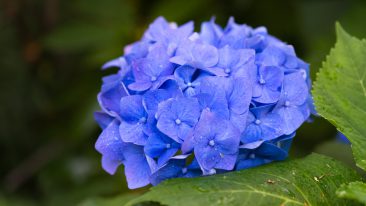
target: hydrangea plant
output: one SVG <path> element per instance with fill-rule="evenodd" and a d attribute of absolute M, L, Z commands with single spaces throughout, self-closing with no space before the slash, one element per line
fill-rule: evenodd
<path fill-rule="evenodd" d="M 114 174 L 119 166 L 123 163 L 129 189 L 138 188 L 151 184 L 155 185 L 169 178 L 182 177 L 192 177 L 245 169 L 268 163 L 285 159 L 296 131 L 309 117 L 312 109 L 310 90 L 309 65 L 297 57 L 293 47 L 268 34 L 265 27 L 253 28 L 244 24 L 237 24 L 231 17 L 224 29 L 213 20 L 202 23 L 200 32 L 194 32 L 193 21 L 179 26 L 159 17 L 149 27 L 140 40 L 125 47 L 123 56 L 117 58 L 106 63 L 102 68 L 119 67 L 118 73 L 103 77 L 103 84 L 98 97 L 101 111 L 95 113 L 95 118 L 103 130 L 94 147 L 102 154 L 102 166 L 109 174 Z"/>

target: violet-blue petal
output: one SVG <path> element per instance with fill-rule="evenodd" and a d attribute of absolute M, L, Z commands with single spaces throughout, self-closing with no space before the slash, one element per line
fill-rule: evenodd
<path fill-rule="evenodd" d="M 180 146 L 179 144 L 163 134 L 159 133 L 156 133 L 149 136 L 147 143 L 144 148 L 145 153 L 148 155 L 153 158 L 158 158 L 158 165 L 161 165 L 167 162 L 178 150 Z"/>
<path fill-rule="evenodd" d="M 178 98 L 166 100 L 166 101 L 159 104 L 158 111 L 157 116 L 158 114 L 158 119 L 157 126 L 159 130 L 177 142 L 182 142 L 186 137 L 198 120 L 200 113 L 198 100 L 196 98 L 192 98 L 178 97 Z"/>
<path fill-rule="evenodd" d="M 249 70 L 250 69 L 254 66 L 255 52 L 254 50 L 248 49 L 240 49 L 236 50 L 229 47 L 230 46 L 225 46 L 219 50 L 219 61 L 216 67 L 218 67 L 222 69 L 228 76 L 241 77 L 245 70 Z"/>
<path fill-rule="evenodd" d="M 106 78 L 104 83 L 102 86 L 101 91 L 98 96 L 98 98 L 99 102 L 102 107 L 107 113 L 111 111 L 117 113 L 119 112 L 119 102 L 121 98 L 127 95 L 128 95 L 128 93 L 124 85 L 120 76 L 118 75 L 110 75 L 107 80 Z"/>
<path fill-rule="evenodd" d="M 288 155 L 287 151 L 283 150 L 275 145 L 270 143 L 264 142 L 262 145 L 255 150 L 255 154 L 263 158 L 268 159 L 274 160 L 278 161 L 286 159 Z"/>
<path fill-rule="evenodd" d="M 257 57 L 256 61 L 262 65 L 265 66 L 280 66 L 284 64 L 286 60 L 286 54 L 279 48 L 275 46 L 268 46 L 267 48 L 263 50 L 264 51 L 257 55 Z"/>
<path fill-rule="evenodd" d="M 215 25 L 215 20 L 213 17 L 211 20 L 207 22 L 203 22 L 201 25 L 201 29 L 200 36 L 202 40 L 206 43 L 216 46 L 218 45 L 220 39 L 223 34 L 223 31 L 221 27 L 216 24 Z"/>
<path fill-rule="evenodd" d="M 128 144 L 130 145 L 126 146 L 123 152 L 125 157 L 125 160 L 123 161 L 125 168 L 125 174 L 127 179 L 128 187 L 131 189 L 133 189 L 145 186 L 149 184 L 150 183 L 150 179 L 151 171 L 148 161 L 144 153 L 143 147 L 132 144 Z"/>
<path fill-rule="evenodd" d="M 135 123 L 129 123 L 122 121 L 120 124 L 119 129 L 120 135 L 122 139 L 124 142 L 133 143 L 139 145 L 145 145 L 147 141 L 147 136 L 144 132 L 144 124 L 139 122 Z"/>
<path fill-rule="evenodd" d="M 127 67 L 127 63 L 125 59 L 126 58 L 120 57 L 117 58 L 113 60 L 109 61 L 102 66 L 103 71 L 105 69 L 107 69 L 113 67 L 118 67 L 122 69 L 125 69 Z"/>
<path fill-rule="evenodd" d="M 179 159 L 171 159 L 167 164 L 162 167 L 157 171 L 151 175 L 150 180 L 152 185 L 156 185 L 165 180 L 177 177 L 181 177 L 182 176 L 184 171 L 183 169 L 185 166 L 185 160 Z"/>
<path fill-rule="evenodd" d="M 269 103 L 273 103 L 279 100 L 281 93 L 282 83 L 284 78 L 284 74 L 283 70 L 279 67 L 269 66 L 265 66 L 267 67 L 261 67 L 260 66 L 258 74 L 259 73 L 257 81 L 255 82 L 253 92 L 254 90 L 253 96 L 255 97 L 254 100 L 258 102 L 267 104 Z"/>
<path fill-rule="evenodd" d="M 286 107 L 287 106 L 282 106 L 275 110 L 274 112 L 280 115 L 283 121 L 282 128 L 284 134 L 290 134 L 292 133 L 301 126 L 302 123 L 306 120 L 301 110 L 297 107 L 292 106 Z"/>
<path fill-rule="evenodd" d="M 285 100 L 289 101 L 290 104 L 298 106 L 301 105 L 307 100 L 308 96 L 308 87 L 306 84 L 305 80 L 300 72 L 296 72 L 286 75 L 285 74 L 284 80 L 284 84 L 283 82 L 284 89 L 283 89 L 285 93 L 283 94 L 285 99 Z"/>
<path fill-rule="evenodd" d="M 163 33 L 164 35 L 169 28 L 169 24 L 164 17 L 158 17 L 149 27 L 147 31 L 145 32 L 144 37 L 145 38 L 151 41 L 157 41 L 161 40 L 162 36 Z"/>
<path fill-rule="evenodd" d="M 252 158 L 248 159 L 244 159 L 239 161 L 238 162 L 236 165 L 236 170 L 240 170 L 247 169 L 262 165 L 269 162 L 267 161 L 269 160 L 266 160 L 262 158 L 255 158 L 251 159 Z"/>
<path fill-rule="evenodd" d="M 162 89 L 159 89 L 155 90 L 151 90 L 147 92 L 143 95 L 143 103 L 148 113 L 154 113 L 157 111 L 159 103 L 168 99 L 172 97 L 174 95 L 167 90 Z"/>
<path fill-rule="evenodd" d="M 270 106 L 264 106 L 260 107 L 251 109 L 251 112 L 248 114 L 247 127 L 244 133 L 242 133 L 241 140 L 245 147 L 246 144 L 250 144 L 263 141 L 275 139 L 276 138 L 283 134 L 282 125 L 283 125 L 281 116 L 275 113 L 272 113 L 270 108 L 273 108 Z"/>
<path fill-rule="evenodd" d="M 186 64 L 196 68 L 205 69 L 206 69 L 213 66 L 217 64 L 218 60 L 218 50 L 214 47 L 210 45 L 206 44 L 202 44 L 190 41 L 188 41 L 183 44 L 181 48 L 178 48 L 177 52 L 175 57 L 170 58 L 170 61 L 177 64 L 182 65 Z"/>
<path fill-rule="evenodd" d="M 103 155 L 102 161 L 103 162 L 103 167 L 108 173 L 113 174 L 120 163 L 125 159 L 123 151 L 127 146 L 127 144 L 122 141 L 119 134 L 118 129 L 119 124 L 118 120 L 114 120 L 103 130 L 98 139 L 95 145 L 96 150 Z"/>
<path fill-rule="evenodd" d="M 101 159 L 102 167 L 106 172 L 107 172 L 112 175 L 115 174 L 115 173 L 117 169 L 122 163 L 123 162 L 117 159 L 114 159 L 108 156 L 104 155 L 103 157 L 102 155 L 102 161 Z"/>
<path fill-rule="evenodd" d="M 94 118 L 97 122 L 101 129 L 104 129 L 115 119 L 106 113 L 101 111 L 97 111 L 99 112 L 94 112 Z"/>
<path fill-rule="evenodd" d="M 143 106 L 142 101 L 143 100 L 141 95 L 132 95 L 128 96 L 121 98 L 120 103 L 120 115 L 123 120 L 129 122 L 136 122 L 140 120 L 140 118 L 146 118 L 146 112 Z"/>
<path fill-rule="evenodd" d="M 233 161 L 233 155 L 235 156 L 238 150 L 239 143 L 240 139 L 240 131 L 236 128 L 228 121 L 217 118 L 214 113 L 207 110 L 204 110 L 201 116 L 200 120 L 196 126 L 193 133 L 195 142 L 194 151 L 197 160 L 201 167 L 205 170 L 210 170 L 215 168 L 219 169 L 230 170 L 234 165 L 236 160 Z"/>
<path fill-rule="evenodd" d="M 211 81 L 203 81 L 200 86 L 199 92 L 195 97 L 198 99 L 200 106 L 201 109 L 208 109 L 212 112 L 213 112 L 218 116 L 221 118 L 225 119 L 229 119 L 229 113 L 228 104 L 225 91 L 223 87 L 215 84 Z"/>

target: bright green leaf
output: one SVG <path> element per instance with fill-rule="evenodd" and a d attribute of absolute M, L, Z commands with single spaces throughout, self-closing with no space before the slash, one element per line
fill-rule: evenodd
<path fill-rule="evenodd" d="M 344 198 L 353 199 L 358 201 L 361 202 L 366 205 L 366 183 L 360 182 L 359 181 L 350 183 L 347 186 L 346 184 L 341 186 L 342 187 L 337 190 L 337 195 L 342 198 Z"/>
<path fill-rule="evenodd" d="M 330 121 L 333 124 L 351 141 L 354 157 L 358 166 L 366 171 L 366 81 L 366 41 L 355 38 L 346 33 L 339 24 L 336 25 L 337 35 L 337 41 L 334 48 L 330 52 L 317 76 L 317 80 L 314 84 L 313 94 L 316 107 L 319 114 Z"/>
<path fill-rule="evenodd" d="M 169 180 L 153 188 L 148 192 L 142 196 L 126 204 L 131 205 L 148 201 L 159 202 L 160 204 L 172 206 L 179 205 L 202 206 L 208 205 L 212 206 L 217 205 L 288 205 L 299 205 L 303 206 L 320 205 L 352 205 L 357 203 L 343 199 L 337 198 L 335 194 L 336 189 L 342 184 L 361 179 L 355 172 L 340 163 L 328 157 L 316 154 L 312 154 L 305 158 L 301 159 L 275 163 L 251 169 L 206 177 L 178 179 Z"/>

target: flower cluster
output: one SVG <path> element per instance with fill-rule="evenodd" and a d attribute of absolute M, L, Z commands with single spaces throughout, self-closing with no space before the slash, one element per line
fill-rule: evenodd
<path fill-rule="evenodd" d="M 311 107 L 309 65 L 296 57 L 293 47 L 268 34 L 265 27 L 252 28 L 246 25 L 237 24 L 231 17 L 225 29 L 216 24 L 213 20 L 202 23 L 200 33 L 194 32 L 193 21 L 180 26 L 168 22 L 160 16 L 149 27 L 141 40 L 125 47 L 124 55 L 105 64 L 103 68 L 118 67 L 118 73 L 103 78 L 103 83 L 98 99 L 102 111 L 95 113 L 95 118 L 103 130 L 96 143 L 96 148 L 102 155 L 102 166 L 109 173 L 113 174 L 119 165 L 123 164 L 129 188 L 136 188 L 151 184 L 155 185 L 166 179 L 177 177 L 192 177 L 245 169 L 286 158 L 292 140 L 298 127 L 310 117 Z"/>

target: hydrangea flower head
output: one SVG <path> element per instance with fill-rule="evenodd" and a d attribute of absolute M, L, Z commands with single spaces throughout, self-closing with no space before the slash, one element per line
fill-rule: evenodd
<path fill-rule="evenodd" d="M 101 111 L 95 113 L 95 118 L 103 130 L 98 139 L 95 146 L 98 152 L 102 154 L 102 166 L 109 174 L 114 174 L 120 165 L 124 165 L 128 186 L 132 189 L 142 187 L 150 184 L 155 185 L 169 178 L 183 177 L 193 177 L 246 169 L 286 158 L 296 131 L 310 116 L 312 109 L 312 103 L 310 93 L 309 65 L 297 57 L 293 47 L 268 34 L 264 27 L 254 28 L 244 24 L 237 24 L 233 18 L 229 19 L 227 26 L 223 28 L 215 23 L 214 19 L 201 24 L 201 32 L 194 32 L 193 21 L 180 26 L 166 21 L 163 17 L 159 17 L 152 23 L 139 41 L 125 47 L 123 55 L 106 63 L 103 68 L 118 67 L 118 72 L 103 78 L 102 88 L 98 96 Z"/>

